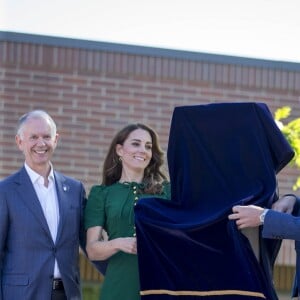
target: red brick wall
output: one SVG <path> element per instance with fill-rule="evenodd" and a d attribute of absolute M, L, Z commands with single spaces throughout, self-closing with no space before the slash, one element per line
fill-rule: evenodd
<path fill-rule="evenodd" d="M 46 110 L 56 119 L 61 138 L 54 159 L 55 167 L 60 170 L 83 181 L 88 191 L 92 184 L 99 182 L 103 159 L 113 134 L 121 127 L 129 122 L 144 122 L 150 125 L 159 133 L 162 146 L 166 151 L 171 116 L 174 106 L 218 102 L 257 101 L 266 103 L 272 112 L 282 105 L 288 105 L 293 108 L 292 117 L 298 117 L 300 113 L 299 97 L 300 91 L 300 64 L 279 64 L 275 62 L 211 55 L 205 55 L 168 50 L 160 54 L 159 49 L 136 47 L 134 54 L 131 48 L 126 53 L 127 46 L 108 44 L 107 49 L 99 49 L 98 43 L 74 40 L 70 46 L 69 39 L 57 38 L 49 44 L 47 37 L 21 35 L 15 40 L 11 40 L 9 33 L 0 39 L 0 74 L 1 78 L 0 99 L 1 112 L 0 117 L 1 130 L 0 151 L 0 179 L 19 168 L 23 161 L 22 156 L 17 149 L 14 142 L 15 126 L 18 117 L 29 110 L 39 108 Z M 279 176 L 281 192 L 290 192 L 295 176 L 299 175 L 299 171 L 286 168 Z"/>

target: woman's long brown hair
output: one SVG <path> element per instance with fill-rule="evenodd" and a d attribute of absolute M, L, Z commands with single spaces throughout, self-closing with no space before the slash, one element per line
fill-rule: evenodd
<path fill-rule="evenodd" d="M 122 164 L 116 152 L 116 145 L 118 144 L 122 145 L 127 138 L 131 132 L 137 129 L 141 129 L 146 131 L 150 134 L 152 141 L 152 156 L 151 160 L 149 164 L 146 168 L 144 172 L 143 185 L 144 186 L 143 191 L 144 193 L 153 194 L 160 194 L 162 191 L 162 183 L 167 180 L 167 176 L 161 169 L 164 162 L 163 158 L 164 154 L 159 145 L 158 137 L 155 131 L 147 125 L 139 123 L 134 124 L 130 124 L 125 127 L 118 132 L 113 139 L 110 146 L 106 157 L 104 162 L 103 169 L 103 178 L 102 185 L 110 185 L 116 182 L 120 179 L 122 171 Z"/>

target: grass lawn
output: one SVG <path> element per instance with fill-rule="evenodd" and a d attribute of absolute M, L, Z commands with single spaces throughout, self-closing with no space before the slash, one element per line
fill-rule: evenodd
<path fill-rule="evenodd" d="M 99 300 L 100 284 L 98 283 L 83 282 L 82 285 L 83 296 L 83 300 Z"/>

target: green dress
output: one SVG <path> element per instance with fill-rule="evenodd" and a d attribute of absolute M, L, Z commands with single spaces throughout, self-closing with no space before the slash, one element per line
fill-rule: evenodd
<path fill-rule="evenodd" d="M 134 211 L 134 205 L 139 198 L 153 197 L 157 197 L 166 199 L 170 199 L 170 184 L 165 182 L 163 193 L 160 195 L 139 194 L 139 190 L 140 184 L 134 182 L 126 183 L 121 183 L 117 182 L 109 186 L 97 185 L 92 187 L 89 195 L 85 212 L 85 229 L 96 226 L 102 226 L 108 234 L 110 240 L 121 237 L 130 237 L 135 236 Z M 137 255 L 129 254 L 120 251 L 110 257 L 103 284 L 101 290 L 101 300 L 140 300 L 140 293 Z"/>

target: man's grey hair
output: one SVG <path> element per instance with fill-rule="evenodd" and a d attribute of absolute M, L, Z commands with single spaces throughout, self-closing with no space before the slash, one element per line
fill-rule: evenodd
<path fill-rule="evenodd" d="M 17 135 L 21 137 L 19 138 L 23 138 L 23 129 L 24 125 L 28 120 L 33 119 L 43 119 L 49 122 L 49 124 L 51 128 L 51 137 L 53 137 L 56 135 L 57 129 L 56 125 L 53 119 L 52 118 L 46 111 L 42 110 L 34 110 L 25 114 L 19 118 L 17 129 Z"/>

